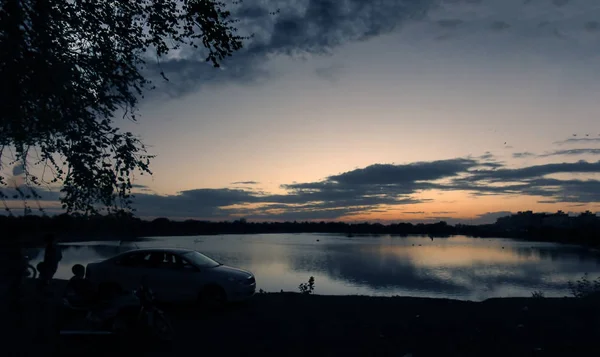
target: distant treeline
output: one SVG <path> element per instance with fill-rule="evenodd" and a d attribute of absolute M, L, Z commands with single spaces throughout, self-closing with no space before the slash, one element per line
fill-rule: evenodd
<path fill-rule="evenodd" d="M 243 219 L 232 221 L 219 222 L 188 220 L 184 221 L 176 221 L 163 218 L 144 220 L 129 216 L 105 216 L 81 217 L 69 215 L 45 216 L 0 216 L 1 235 L 7 234 L 14 237 L 36 241 L 46 233 L 53 233 L 64 241 L 97 240 L 126 240 L 140 237 L 159 236 L 276 233 L 338 233 L 350 236 L 387 234 L 399 236 L 418 235 L 437 237 L 447 237 L 453 235 L 464 235 L 476 237 L 495 237 L 583 244 L 589 246 L 600 246 L 600 221 L 595 215 L 583 214 L 579 217 L 573 217 L 566 223 L 556 224 L 556 220 L 549 221 L 548 217 L 554 219 L 555 215 L 540 214 L 528 212 L 519 212 L 518 214 L 500 218 L 496 223 L 482 225 L 448 224 L 442 221 L 428 224 L 395 223 L 386 225 L 378 223 L 312 222 L 248 222 Z"/>

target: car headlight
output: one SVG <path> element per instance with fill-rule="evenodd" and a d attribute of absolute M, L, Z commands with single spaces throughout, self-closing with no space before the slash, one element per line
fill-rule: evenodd
<path fill-rule="evenodd" d="M 242 284 L 242 280 L 232 277 L 230 277 L 229 276 L 228 281 L 238 283 L 238 284 Z"/>

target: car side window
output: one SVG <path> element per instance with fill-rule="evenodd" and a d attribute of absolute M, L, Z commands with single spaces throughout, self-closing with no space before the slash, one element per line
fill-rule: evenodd
<path fill-rule="evenodd" d="M 185 270 L 196 271 L 195 267 L 190 264 L 186 261 L 185 261 L 179 256 L 175 254 L 171 253 L 164 253 L 163 260 L 160 265 L 160 268 L 164 269 L 173 270 L 179 270 L 177 271 Z"/>
<path fill-rule="evenodd" d="M 146 267 L 153 268 L 161 268 L 164 266 L 165 260 L 165 253 L 161 252 L 152 252 L 145 257 L 144 256 L 145 265 Z"/>
<path fill-rule="evenodd" d="M 170 270 L 177 269 L 177 262 L 174 255 L 170 253 L 163 253 L 163 258 L 160 265 L 161 268 Z"/>
<path fill-rule="evenodd" d="M 117 263 L 118 265 L 128 267 L 136 267 L 140 265 L 142 261 L 143 255 L 138 253 L 133 253 L 123 256 Z"/>
<path fill-rule="evenodd" d="M 185 271 L 196 272 L 200 270 L 189 262 L 185 258 L 177 257 L 181 262 L 180 269 L 184 270 Z"/>
<path fill-rule="evenodd" d="M 198 271 L 198 269 L 187 260 L 175 254 L 162 252 L 152 252 L 148 253 L 132 253 L 123 257 L 116 264 L 127 267 L 152 268 L 173 270 Z"/>

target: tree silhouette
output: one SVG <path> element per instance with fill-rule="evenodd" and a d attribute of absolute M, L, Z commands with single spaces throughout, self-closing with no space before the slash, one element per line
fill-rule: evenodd
<path fill-rule="evenodd" d="M 206 61 L 217 67 L 223 59 L 242 47 L 243 37 L 239 36 L 225 4 L 214 0 L 146 0 L 124 1 L 82 0 L 4 0 L 0 5 L 0 91 L 0 171 L 16 164 L 21 168 L 24 180 L 16 189 L 26 188 L 29 193 L 21 195 L 37 198 L 36 188 L 61 186 L 61 203 L 67 213 L 77 212 L 87 215 L 101 212 L 130 211 L 133 173 L 151 174 L 148 161 L 152 158 L 139 138 L 118 128 L 114 120 L 116 112 L 122 112 L 124 118 L 135 121 L 136 107 L 145 90 L 153 88 L 145 73 L 147 61 L 159 61 L 166 55 L 185 46 L 196 48 L 206 55 Z M 18 198 L 7 195 L 10 183 L 0 172 L 0 199 Z"/>

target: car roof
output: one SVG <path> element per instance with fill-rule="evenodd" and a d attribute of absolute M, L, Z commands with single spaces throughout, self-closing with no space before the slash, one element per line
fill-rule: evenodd
<path fill-rule="evenodd" d="M 159 248 L 140 248 L 129 250 L 119 255 L 124 255 L 134 253 L 141 253 L 162 252 L 176 254 L 182 254 L 192 252 L 196 250 L 181 248 L 157 247 Z"/>

